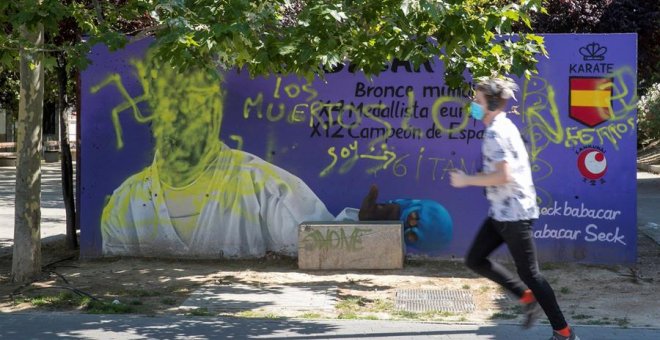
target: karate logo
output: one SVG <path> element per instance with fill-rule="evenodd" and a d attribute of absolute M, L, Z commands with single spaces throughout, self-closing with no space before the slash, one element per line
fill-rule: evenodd
<path fill-rule="evenodd" d="M 591 185 L 595 185 L 596 181 L 605 182 L 603 178 L 607 171 L 607 159 L 604 150 L 592 146 L 588 147 L 585 147 L 578 151 L 577 167 L 585 182 L 589 182 Z"/>
<path fill-rule="evenodd" d="M 610 119 L 612 115 L 612 96 L 613 82 L 612 78 L 596 77 L 569 77 L 570 87 L 570 109 L 569 114 L 571 118 L 589 127 L 594 127 Z"/>
<path fill-rule="evenodd" d="M 607 51 L 607 47 L 601 45 L 593 41 L 592 43 L 580 48 L 579 52 L 583 57 L 583 61 L 602 61 L 605 59 L 605 55 Z"/>

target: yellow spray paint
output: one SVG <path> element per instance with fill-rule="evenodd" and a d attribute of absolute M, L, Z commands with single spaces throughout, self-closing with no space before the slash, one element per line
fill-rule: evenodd
<path fill-rule="evenodd" d="M 290 190 L 289 185 L 281 179 L 274 168 L 265 164 L 249 164 L 244 153 L 234 152 L 218 140 L 222 123 L 223 97 L 219 79 L 202 70 L 194 70 L 183 73 L 166 64 L 155 66 L 150 53 L 145 59 L 132 61 L 144 94 L 131 98 L 119 74 L 113 74 L 91 88 L 91 93 L 97 93 L 106 86 L 114 85 L 125 100 L 111 110 L 111 114 L 117 140 L 117 148 L 121 150 L 124 146 L 119 114 L 130 109 L 137 123 L 150 123 L 155 142 L 153 167 L 157 168 L 163 190 L 163 198 L 174 207 L 183 202 L 199 214 L 206 204 L 209 190 L 217 196 L 226 197 L 218 202 L 223 210 L 227 210 L 245 220 L 259 220 L 259 215 L 240 206 L 236 197 L 257 195 L 269 184 Z M 249 178 L 224 182 L 221 188 L 209 188 L 207 183 L 224 170 L 242 168 L 247 171 L 238 171 L 238 176 L 248 176 L 256 168 L 264 175 L 259 179 Z M 115 216 L 130 216 L 130 200 L 111 200 L 105 206 L 101 217 L 103 225 Z M 162 217 L 157 208 L 152 221 L 133 221 L 140 225 L 153 227 L 151 236 L 156 237 Z M 182 239 L 190 238 L 197 218 L 193 217 L 178 231 Z M 152 113 L 148 116 L 143 115 L 137 105 L 146 101 Z M 243 149 L 243 140 L 241 136 L 233 135 L 229 138 L 237 144 L 237 150 Z M 228 159 L 231 164 L 221 164 L 219 168 L 215 165 L 218 158 Z M 136 197 L 137 191 L 129 194 L 142 201 L 149 201 L 152 197 Z M 240 185 L 246 181 L 252 183 L 251 187 Z M 294 88 L 288 88 L 287 93 L 295 94 Z M 231 152 L 231 157 L 222 156 Z"/>

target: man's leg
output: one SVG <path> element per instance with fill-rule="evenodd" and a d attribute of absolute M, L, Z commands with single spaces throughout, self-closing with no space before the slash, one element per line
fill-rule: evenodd
<path fill-rule="evenodd" d="M 499 284 L 519 298 L 521 297 L 526 289 L 525 285 L 504 267 L 500 264 L 487 257 L 505 241 L 494 227 L 492 218 L 488 218 L 484 222 L 468 252 L 465 262 L 467 267 L 479 274 Z"/>
<path fill-rule="evenodd" d="M 536 249 L 532 234 L 532 221 L 500 222 L 495 221 L 495 228 L 499 230 L 512 255 L 515 262 L 518 273 L 523 282 L 530 288 L 535 297 L 547 316 L 554 330 L 560 330 L 566 328 L 567 324 L 563 315 L 559 307 L 553 290 L 549 284 L 541 274 L 539 270 L 536 253 Z"/>

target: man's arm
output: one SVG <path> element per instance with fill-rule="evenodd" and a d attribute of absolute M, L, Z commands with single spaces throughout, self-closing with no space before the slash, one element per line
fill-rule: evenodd
<path fill-rule="evenodd" d="M 450 182 L 453 187 L 460 188 L 470 186 L 478 186 L 482 187 L 503 185 L 511 181 L 512 179 L 510 175 L 509 167 L 507 161 L 500 161 L 495 164 L 495 171 L 488 174 L 479 174 L 471 176 L 466 174 L 460 170 L 456 170 L 450 174 Z"/>

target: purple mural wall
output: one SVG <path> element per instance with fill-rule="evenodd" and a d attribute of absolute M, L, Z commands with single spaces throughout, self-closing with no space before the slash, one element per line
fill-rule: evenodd
<path fill-rule="evenodd" d="M 165 137 L 157 132 L 157 111 L 177 100 L 148 82 L 138 80 L 151 74 L 130 61 L 145 57 L 150 42 L 144 39 L 112 54 L 104 46 L 95 47 L 90 56 L 92 64 L 82 75 L 81 152 L 81 249 L 84 257 L 119 254 L 210 257 L 229 256 L 257 256 L 270 248 L 295 252 L 295 226 L 282 227 L 308 219 L 331 219 L 347 207 L 359 208 L 372 183 L 380 188 L 379 201 L 402 199 L 429 200 L 439 204 L 442 223 L 422 226 L 417 241 L 406 243 L 409 255 L 434 257 L 463 256 L 488 210 L 482 188 L 454 189 L 449 184 L 449 171 L 457 168 L 473 174 L 481 168 L 480 144 L 483 136 L 483 123 L 472 120 L 464 109 L 470 93 L 448 88 L 442 81 L 443 66 L 437 61 L 414 69 L 405 62 L 395 62 L 371 82 L 347 64 L 312 82 L 290 76 L 251 79 L 244 73 L 232 71 L 203 95 L 194 80 L 186 84 L 197 89 L 193 96 L 221 98 L 220 103 L 200 103 L 221 109 L 222 115 L 203 124 L 219 129 L 220 150 L 233 150 L 237 172 L 262 183 L 244 193 L 243 178 L 225 177 L 234 186 L 208 179 L 223 188 L 215 188 L 210 197 L 222 201 L 230 190 L 257 197 L 253 205 L 216 204 L 216 210 L 209 208 L 208 200 L 195 206 L 203 207 L 191 225 L 209 230 L 182 237 L 175 220 L 173 193 L 165 193 L 167 203 L 154 194 L 168 188 L 151 171 L 158 163 Z M 636 260 L 636 34 L 581 35 L 545 35 L 549 58 L 540 60 L 536 77 L 518 80 L 517 100 L 510 103 L 520 114 L 508 113 L 519 128 L 528 147 L 541 210 L 534 232 L 541 260 L 574 261 L 597 263 L 630 263 Z M 116 252 L 104 239 L 110 231 L 123 235 L 113 243 L 135 243 Z M 145 225 L 143 231 L 126 228 L 126 215 Z M 226 243 L 207 251 L 194 251 L 207 242 Z M 250 223 L 250 215 L 271 221 Z M 149 237 L 150 246 L 140 248 L 144 238 Z M 262 229 L 263 234 L 250 234 L 250 228 Z M 222 223 L 204 223 L 204 219 L 220 219 Z M 174 119 L 174 125 L 194 123 Z M 234 193 L 231 201 L 246 201 Z M 277 212 L 287 210 L 289 215 L 284 219 Z M 171 80 L 167 88 L 180 84 Z M 137 189 L 135 183 L 149 183 Z"/>

